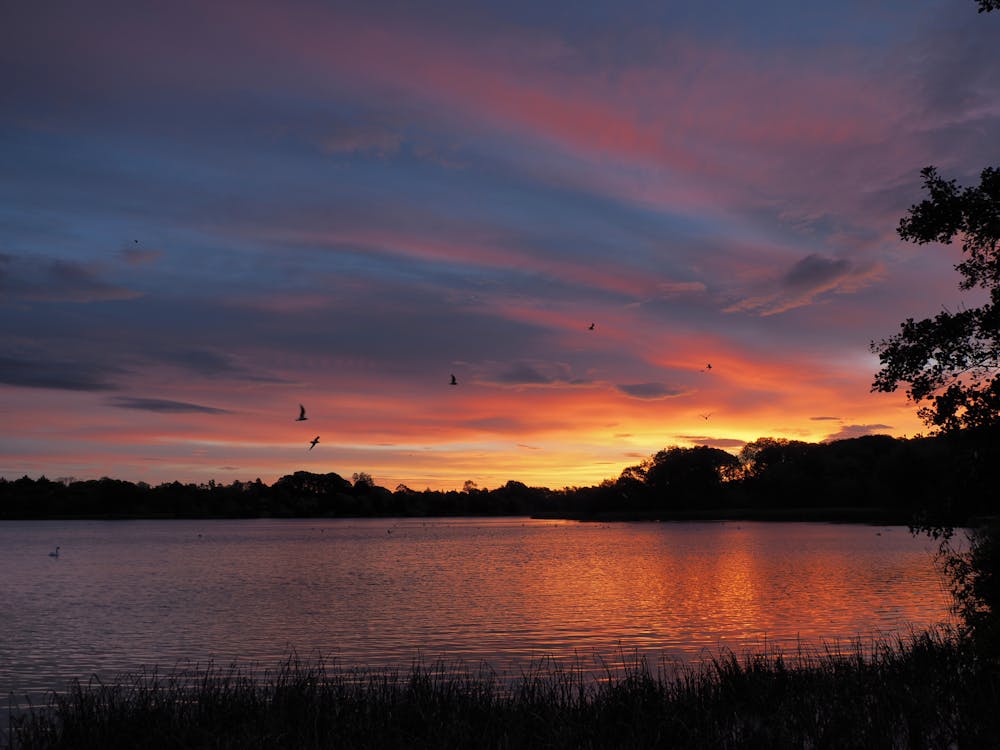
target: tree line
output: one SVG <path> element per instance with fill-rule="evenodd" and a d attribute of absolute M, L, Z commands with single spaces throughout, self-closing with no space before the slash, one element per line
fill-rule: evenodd
<path fill-rule="evenodd" d="M 91 518 L 186 518 L 452 516 L 527 515 L 580 518 L 668 518 L 737 516 L 754 517 L 754 512 L 839 509 L 862 518 L 883 518 L 922 526 L 930 522 L 960 525 L 991 510 L 992 486 L 983 466 L 999 465 L 1000 428 L 986 428 L 930 437 L 900 438 L 877 435 L 820 443 L 765 437 L 746 444 L 737 455 L 709 446 L 668 447 L 598 485 L 552 489 L 511 481 L 494 489 L 480 488 L 468 480 L 462 490 L 415 490 L 400 484 L 393 490 L 377 485 L 369 473 L 359 472 L 348 479 L 337 474 L 296 471 L 268 485 L 260 480 L 202 484 L 171 482 L 154 486 L 105 477 L 97 480 L 0 479 L 0 519 Z"/>

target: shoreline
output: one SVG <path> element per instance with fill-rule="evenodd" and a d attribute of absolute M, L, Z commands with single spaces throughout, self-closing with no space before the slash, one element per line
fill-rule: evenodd
<path fill-rule="evenodd" d="M 531 518 L 573 520 L 584 522 L 664 522 L 709 521 L 812 522 L 899 526 L 910 526 L 913 521 L 913 514 L 903 509 L 839 506 L 833 507 L 753 508 L 719 508 L 665 511 L 661 510 L 631 511 L 602 511 L 591 513 L 566 513 L 532 514 Z"/>
<path fill-rule="evenodd" d="M 380 515 L 276 515 L 270 514 L 248 515 L 180 515 L 147 513 L 65 514 L 0 517 L 0 521 L 101 521 L 246 520 L 264 519 L 277 520 L 339 520 L 400 518 L 411 519 L 488 518 L 512 518 L 525 517 L 541 520 L 566 520 L 582 522 L 670 522 L 703 521 L 814 522 L 899 526 L 910 526 L 914 521 L 912 513 L 904 509 L 843 506 L 829 507 L 755 507 L 672 510 L 603 511 L 589 512 L 546 511 L 513 513 Z"/>

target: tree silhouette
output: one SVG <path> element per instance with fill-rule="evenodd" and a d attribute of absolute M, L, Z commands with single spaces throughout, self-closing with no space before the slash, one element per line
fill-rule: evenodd
<path fill-rule="evenodd" d="M 644 467 L 644 477 L 647 488 L 659 496 L 663 507 L 690 507 L 706 504 L 717 499 L 724 479 L 732 471 L 740 466 L 737 458 L 723 450 L 702 445 L 690 448 L 673 447 L 662 450 L 655 454 Z"/>
<path fill-rule="evenodd" d="M 988 293 L 989 300 L 980 307 L 952 312 L 944 310 L 933 318 L 918 321 L 908 318 L 895 336 L 870 345 L 882 365 L 873 382 L 872 391 L 893 392 L 902 383 L 908 383 L 907 396 L 919 406 L 918 413 L 928 425 L 946 432 L 963 428 L 990 427 L 1000 424 L 1000 251 L 1000 168 L 984 168 L 979 186 L 960 188 L 954 180 L 944 180 L 932 166 L 921 171 L 929 198 L 911 207 L 897 229 L 900 238 L 920 244 L 935 242 L 950 244 L 955 237 L 961 237 L 965 259 L 955 267 L 962 277 L 959 285 L 962 290 L 982 289 Z"/>
<path fill-rule="evenodd" d="M 956 236 L 962 239 L 965 259 L 955 267 L 961 275 L 960 289 L 986 291 L 989 300 L 978 308 L 951 313 L 947 309 L 933 318 L 917 322 L 907 318 L 896 336 L 870 346 L 880 356 L 881 370 L 877 373 L 871 390 L 891 392 L 902 382 L 909 384 L 908 397 L 917 404 L 927 403 L 917 411 L 925 422 L 964 444 L 961 470 L 952 473 L 950 492 L 938 500 L 938 509 L 911 529 L 942 539 L 939 554 L 951 579 L 956 613 L 961 617 L 963 630 L 993 657 L 1000 655 L 1000 526 L 996 521 L 994 470 L 1000 451 L 1000 199 L 1000 168 L 984 168 L 979 186 L 960 188 L 954 180 L 944 180 L 932 166 L 921 171 L 929 197 L 911 208 L 898 227 L 900 238 L 920 244 L 934 242 L 951 243 Z M 953 522 L 945 519 L 949 508 L 960 508 L 959 516 L 972 517 L 972 510 L 995 520 L 969 533 L 967 548 L 952 546 Z M 999 0 L 978 0 L 979 13 L 1000 10 Z"/>
<path fill-rule="evenodd" d="M 365 488 L 371 488 L 375 486 L 374 479 L 370 473 L 361 471 L 363 472 L 356 472 L 352 474 L 352 480 L 356 489 Z"/>

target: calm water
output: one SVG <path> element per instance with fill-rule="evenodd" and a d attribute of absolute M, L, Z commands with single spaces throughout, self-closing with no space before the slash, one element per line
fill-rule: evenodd
<path fill-rule="evenodd" d="M 542 655 L 562 659 L 606 657 L 638 649 L 654 658 L 690 660 L 711 649 L 841 640 L 919 628 L 947 619 L 948 596 L 933 565 L 931 544 L 899 527 L 813 524 L 709 523 L 586 524 L 520 519 L 57 522 L 0 522 L 0 695 L 64 688 L 68 679 L 157 665 L 166 668 L 211 660 L 224 665 L 235 659 L 273 666 L 295 648 L 302 657 L 321 654 L 345 666 L 409 666 L 413 659 L 488 660 L 502 671 Z M 62 549 L 58 559 L 47 556 L 57 543 Z"/>

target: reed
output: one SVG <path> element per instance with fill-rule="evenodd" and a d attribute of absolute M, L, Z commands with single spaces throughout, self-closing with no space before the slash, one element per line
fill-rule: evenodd
<path fill-rule="evenodd" d="M 730 652 L 710 654 L 698 665 L 650 664 L 638 654 L 597 671 L 543 659 L 509 676 L 484 665 L 414 663 L 408 670 L 375 671 L 340 668 L 319 658 L 305 662 L 293 655 L 275 669 L 210 665 L 162 674 L 154 670 L 103 682 L 93 677 L 11 719 L 10 750 L 114 748 L 643 748 L 830 748 L 989 747 L 1000 735 L 1000 676 L 995 663 L 984 659 L 963 641 L 948 634 L 928 633 L 885 641 L 785 654 L 774 648 L 739 656 Z"/>

